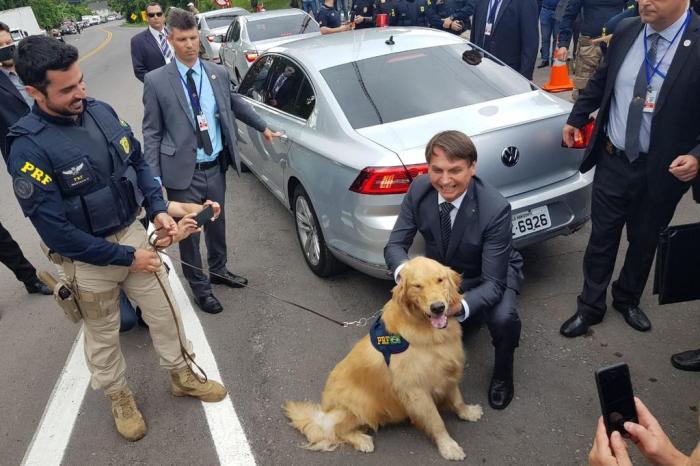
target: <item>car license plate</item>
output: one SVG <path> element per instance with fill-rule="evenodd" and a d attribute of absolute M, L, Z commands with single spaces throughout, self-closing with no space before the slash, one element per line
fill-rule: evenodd
<path fill-rule="evenodd" d="M 513 238 L 517 238 L 523 236 L 539 231 L 547 229 L 551 226 L 551 222 L 549 212 L 547 206 L 541 206 L 530 210 L 518 213 L 512 216 L 512 230 Z"/>

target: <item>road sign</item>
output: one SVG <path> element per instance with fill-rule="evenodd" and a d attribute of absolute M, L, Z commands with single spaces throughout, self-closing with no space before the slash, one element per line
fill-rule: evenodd
<path fill-rule="evenodd" d="M 133 21 L 137 21 L 135 20 L 139 17 L 135 14 L 137 13 L 133 13 L 130 15 L 130 19 Z"/>
<path fill-rule="evenodd" d="M 215 0 L 216 4 L 221 7 L 229 7 L 230 5 L 230 4 L 229 0 Z"/>

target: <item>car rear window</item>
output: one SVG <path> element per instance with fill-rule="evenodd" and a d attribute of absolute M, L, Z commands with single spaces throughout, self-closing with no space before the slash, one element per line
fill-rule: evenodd
<path fill-rule="evenodd" d="M 210 16 L 206 17 L 206 22 L 209 28 L 210 29 L 214 29 L 219 28 L 228 27 L 238 15 L 232 14 L 227 15 L 222 15 Z"/>
<path fill-rule="evenodd" d="M 462 57 L 467 50 L 473 59 L 477 50 L 467 43 L 426 48 L 394 53 L 343 64 L 322 70 L 321 74 L 329 86 L 352 127 L 356 129 L 420 116 L 532 91 L 533 87 L 524 77 L 500 64 L 487 56 L 475 55 L 479 64 L 468 64 Z"/>
<path fill-rule="evenodd" d="M 308 14 L 299 14 L 295 15 L 267 18 L 263 20 L 249 21 L 247 27 L 249 36 L 252 42 L 302 34 L 316 32 L 320 31 L 318 24 Z"/>

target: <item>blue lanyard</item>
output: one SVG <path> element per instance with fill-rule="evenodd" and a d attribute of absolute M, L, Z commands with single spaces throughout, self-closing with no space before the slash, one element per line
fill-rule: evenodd
<path fill-rule="evenodd" d="M 691 11 L 688 10 L 685 20 L 681 28 L 677 31 L 663 55 L 656 65 L 652 67 L 651 63 L 649 63 L 648 56 L 647 29 L 647 25 L 645 25 L 644 36 L 644 47 L 645 55 L 644 59 L 645 63 L 645 69 L 647 84 L 650 85 L 652 79 L 655 74 L 659 75 L 662 79 L 666 79 L 666 74 L 660 71 L 659 68 L 669 50 L 670 50 L 672 45 L 675 41 L 683 32 L 689 24 L 691 17 Z"/>
<path fill-rule="evenodd" d="M 202 109 L 200 103 L 200 98 L 202 89 L 203 77 L 203 66 L 200 59 L 200 72 L 199 89 L 196 97 L 191 94 L 189 87 L 179 72 L 178 73 L 179 76 L 184 85 L 191 104 L 196 114 L 202 114 Z"/>

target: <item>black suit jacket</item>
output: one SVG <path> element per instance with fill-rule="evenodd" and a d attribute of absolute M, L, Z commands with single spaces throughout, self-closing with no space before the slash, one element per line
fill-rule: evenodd
<path fill-rule="evenodd" d="M 486 50 L 517 71 L 528 79 L 532 80 L 539 44 L 539 14 L 536 0 L 503 0 L 492 28 L 490 41 L 485 45 L 485 30 L 489 0 L 475 0 L 473 26 L 470 41 Z"/>
<path fill-rule="evenodd" d="M 146 29 L 132 37 L 131 42 L 131 53 L 134 75 L 143 83 L 145 74 L 160 67 L 164 66 L 166 62 L 159 45 L 147 27 Z"/>
<path fill-rule="evenodd" d="M 472 313 L 493 307 L 500 302 L 506 287 L 519 291 L 522 280 L 522 258 L 519 252 L 512 247 L 512 225 L 510 205 L 498 190 L 476 177 L 472 180 L 455 219 L 446 253 L 442 249 L 438 201 L 438 194 L 425 174 L 414 179 L 402 203 L 400 213 L 384 251 L 385 260 L 392 272 L 408 258 L 408 251 L 413 242 L 416 232 L 420 232 L 425 241 L 425 255 L 452 268 L 463 275 L 462 291 L 466 291 L 465 299 Z"/>
<path fill-rule="evenodd" d="M 691 154 L 700 159 L 700 17 L 693 12 L 691 20 L 679 41 L 678 47 L 660 91 L 651 125 L 649 151 L 647 155 L 647 180 L 651 196 L 657 201 L 670 201 L 680 199 L 693 182 L 681 182 L 667 170 L 669 166 L 678 155 Z M 623 20 L 616 31 L 600 66 L 580 95 L 568 119 L 568 124 L 580 129 L 588 121 L 590 114 L 599 109 L 595 129 L 580 168 L 581 172 L 586 172 L 595 166 L 599 158 L 606 153 L 603 149 L 616 77 L 626 55 L 643 27 L 639 17 Z M 700 176 L 694 180 L 694 188 L 700 188 Z"/>
<path fill-rule="evenodd" d="M 9 151 L 6 147 L 6 136 L 9 129 L 14 124 L 23 116 L 29 112 L 30 108 L 22 96 L 7 76 L 2 72 L 0 72 L 0 150 L 6 163 L 9 156 Z"/>

